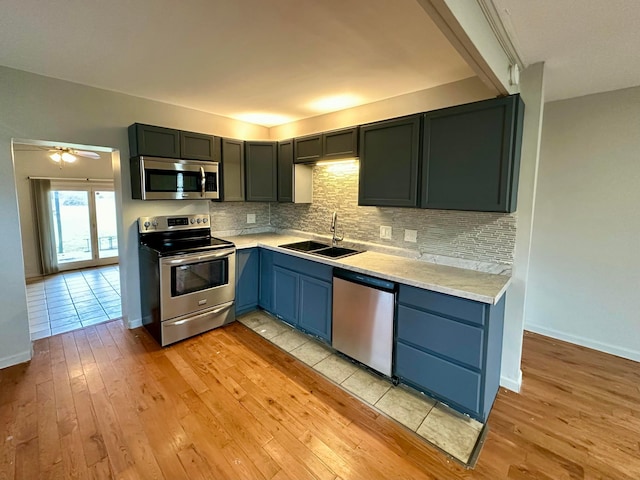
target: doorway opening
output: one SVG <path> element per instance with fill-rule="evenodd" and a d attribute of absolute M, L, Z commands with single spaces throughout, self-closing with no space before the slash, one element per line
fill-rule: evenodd
<path fill-rule="evenodd" d="M 122 317 L 122 304 L 118 248 L 122 243 L 119 239 L 119 221 L 116 205 L 120 194 L 114 189 L 114 166 L 119 169 L 119 154 L 111 148 L 32 140 L 13 140 L 14 162 L 25 270 L 30 331 L 33 340 Z"/>

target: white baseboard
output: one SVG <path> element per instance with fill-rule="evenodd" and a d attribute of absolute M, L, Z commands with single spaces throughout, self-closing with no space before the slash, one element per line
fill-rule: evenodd
<path fill-rule="evenodd" d="M 522 382 L 522 371 L 518 369 L 518 378 L 515 380 L 509 377 L 501 376 L 500 381 L 500 386 L 516 393 L 520 393 Z"/>
<path fill-rule="evenodd" d="M 124 323 L 127 327 L 128 329 L 132 329 L 137 328 L 142 326 L 142 321 L 143 320 L 139 319 L 130 320 L 126 318 L 124 318 Z"/>
<path fill-rule="evenodd" d="M 525 330 L 585 347 L 589 348 L 635 361 L 640 362 L 640 351 L 638 351 L 617 346 L 591 339 L 533 324 L 526 324 Z"/>
<path fill-rule="evenodd" d="M 31 348 L 30 350 L 6 357 L 0 358 L 0 369 L 26 362 L 31 360 L 32 356 Z"/>

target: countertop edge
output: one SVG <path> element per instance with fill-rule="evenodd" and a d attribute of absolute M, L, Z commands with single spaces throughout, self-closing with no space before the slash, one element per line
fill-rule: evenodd
<path fill-rule="evenodd" d="M 262 243 L 259 239 L 253 239 L 250 241 L 236 246 L 237 250 L 256 248 L 262 248 L 308 260 L 364 274 L 376 276 L 384 279 L 408 285 L 458 297 L 492 305 L 497 304 L 504 295 L 512 280 L 509 276 L 504 285 L 494 297 L 488 295 L 484 295 L 431 283 L 414 280 L 387 273 L 341 263 L 338 259 L 332 259 L 284 248 L 266 243 Z M 497 275 L 482 272 L 478 272 L 488 275 Z"/>

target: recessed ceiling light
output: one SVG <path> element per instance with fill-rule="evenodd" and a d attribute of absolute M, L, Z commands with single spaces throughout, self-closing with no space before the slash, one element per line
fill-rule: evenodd
<path fill-rule="evenodd" d="M 308 108 L 317 112 L 328 112 L 340 110 L 352 107 L 363 103 L 362 98 L 352 94 L 340 94 L 342 95 L 327 96 L 313 101 L 308 104 Z"/>
<path fill-rule="evenodd" d="M 246 113 L 235 115 L 234 114 L 234 118 L 243 121 L 269 127 L 286 123 L 290 123 L 294 120 L 292 118 L 284 115 L 260 112 L 254 112 L 252 113 Z"/>

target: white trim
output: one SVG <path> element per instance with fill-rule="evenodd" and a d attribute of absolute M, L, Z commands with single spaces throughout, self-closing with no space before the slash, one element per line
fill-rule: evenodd
<path fill-rule="evenodd" d="M 142 326 L 142 319 L 131 320 L 123 318 L 128 329 L 134 329 Z"/>
<path fill-rule="evenodd" d="M 520 393 L 522 382 L 522 371 L 518 369 L 518 376 L 517 381 L 507 377 L 501 376 L 500 381 L 500 386 L 512 391 L 516 393 Z"/>
<path fill-rule="evenodd" d="M 625 348 L 583 337 L 533 324 L 525 324 L 525 330 L 585 347 L 635 361 L 640 362 L 640 351 Z"/>
<path fill-rule="evenodd" d="M 32 353 L 30 348 L 30 350 L 13 355 L 6 357 L 0 359 L 0 369 L 26 362 L 30 361 L 32 357 Z"/>
<path fill-rule="evenodd" d="M 495 36 L 512 64 L 517 64 L 521 71 L 527 68 L 519 53 L 518 49 L 515 45 L 515 37 L 514 30 L 509 21 L 505 25 L 505 21 L 499 13 L 493 0 L 477 0 L 480 7 L 493 31 Z M 509 20 L 508 12 L 505 16 L 506 20 Z"/>

